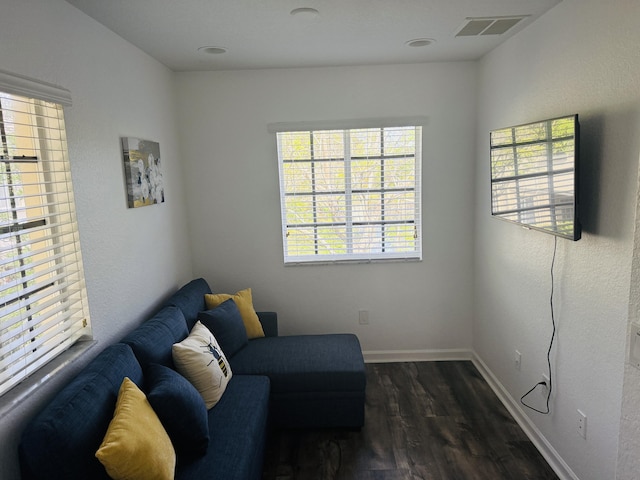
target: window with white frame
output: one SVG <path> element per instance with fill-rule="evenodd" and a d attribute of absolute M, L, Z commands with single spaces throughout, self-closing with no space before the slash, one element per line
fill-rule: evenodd
<path fill-rule="evenodd" d="M 421 259 L 421 126 L 408 125 L 368 128 L 290 130 L 276 132 L 279 164 L 283 239 L 285 264 L 310 262 L 363 261 L 390 259 Z"/>
<path fill-rule="evenodd" d="M 82 338 L 90 335 L 89 318 L 66 141 L 62 103 L 45 100 L 51 97 L 57 98 L 55 87 L 0 72 L 0 396 Z M 35 97 L 14 94 L 16 90 L 33 92 Z"/>

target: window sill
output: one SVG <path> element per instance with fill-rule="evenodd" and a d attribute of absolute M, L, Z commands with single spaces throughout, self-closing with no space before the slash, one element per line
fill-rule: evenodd
<path fill-rule="evenodd" d="M 422 262 L 422 258 L 416 258 L 388 258 L 366 259 L 353 259 L 331 260 L 316 260 L 294 261 L 286 261 L 284 264 L 285 267 L 305 266 L 314 265 L 346 265 L 363 264 L 386 263 L 407 263 Z"/>
<path fill-rule="evenodd" d="M 7 415 L 16 407 L 20 405 L 37 390 L 41 388 L 51 380 L 60 374 L 70 365 L 74 363 L 81 358 L 93 347 L 98 343 L 94 340 L 84 340 L 76 343 L 67 350 L 19 384 L 0 397 L 0 420 Z"/>

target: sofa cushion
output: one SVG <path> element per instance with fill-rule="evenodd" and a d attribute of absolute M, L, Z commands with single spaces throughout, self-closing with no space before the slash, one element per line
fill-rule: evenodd
<path fill-rule="evenodd" d="M 191 382 L 201 395 L 208 410 L 212 408 L 221 398 L 232 375 L 231 367 L 212 333 L 201 322 L 197 322 L 188 337 L 181 342 L 173 345 L 172 350 L 176 369 Z"/>
<path fill-rule="evenodd" d="M 205 294 L 205 302 L 208 309 L 212 309 L 229 299 L 233 299 L 237 305 L 246 328 L 247 336 L 250 339 L 264 337 L 265 335 L 262 326 L 253 305 L 251 288 L 247 288 L 232 295 L 228 294 Z"/>
<path fill-rule="evenodd" d="M 182 341 L 189 333 L 182 311 L 176 307 L 170 306 L 162 309 L 151 318 L 143 323 L 123 339 L 122 343 L 129 344 L 142 366 L 154 363 L 174 368 L 171 349 L 174 343 Z"/>
<path fill-rule="evenodd" d="M 129 346 L 120 343 L 109 346 L 94 359 L 69 383 L 52 400 L 27 426 L 23 432 L 19 450 L 23 479 L 38 478 L 45 478 L 53 480 L 108 479 L 106 471 L 94 454 L 100 445 L 113 415 L 119 390 L 125 375 L 138 384 L 143 380 L 142 370 Z"/>
<path fill-rule="evenodd" d="M 198 313 L 207 309 L 205 304 L 204 295 L 212 292 L 207 282 L 202 277 L 191 281 L 182 287 L 168 299 L 165 305 L 174 306 L 181 310 L 185 318 L 189 332 L 196 323 Z"/>
<path fill-rule="evenodd" d="M 190 463 L 179 465 L 175 480 L 198 479 L 214 479 L 235 480 L 258 479 L 262 478 L 263 458 L 269 407 L 269 378 L 262 376 L 246 376 L 235 376 L 230 380 L 224 395 L 215 407 L 208 412 L 209 420 L 210 444 L 205 456 L 197 459 Z"/>
<path fill-rule="evenodd" d="M 159 419 L 149 403 L 145 395 L 134 382 L 125 376 L 120 389 L 113 418 L 109 425 L 103 441 L 95 455 L 104 466 L 111 478 L 115 480 L 173 480 L 176 466 L 176 455 L 170 439 Z"/>
<path fill-rule="evenodd" d="M 233 298 L 225 301 L 213 309 L 198 314 L 198 320 L 213 333 L 215 337 L 227 358 L 229 358 L 246 345 L 248 341 L 246 329 L 239 311 Z"/>
<path fill-rule="evenodd" d="M 158 416 L 169 436 L 175 448 L 178 458 L 178 462 L 191 458 L 201 456 L 206 452 L 210 440 L 206 406 L 200 394 L 190 382 L 176 371 L 158 364 L 151 364 L 144 371 L 148 401 Z"/>
<path fill-rule="evenodd" d="M 280 393 L 289 392 L 339 392 L 364 391 L 366 384 L 365 367 L 360 345 L 357 336 L 350 334 L 330 334 L 328 335 L 308 335 L 273 337 L 267 337 L 252 340 L 231 358 L 235 374 L 266 375 L 270 378 L 272 392 Z"/>

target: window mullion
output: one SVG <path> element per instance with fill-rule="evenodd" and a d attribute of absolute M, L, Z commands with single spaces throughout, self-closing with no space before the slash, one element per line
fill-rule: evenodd
<path fill-rule="evenodd" d="M 310 149 L 311 171 L 311 183 L 312 205 L 313 224 L 314 234 L 314 251 L 317 256 L 319 252 L 318 222 L 317 211 L 317 199 L 316 180 L 315 163 L 314 140 L 314 131 L 309 131 L 310 139 Z"/>
<path fill-rule="evenodd" d="M 344 154 L 345 193 L 345 207 L 346 211 L 345 218 L 346 244 L 347 254 L 352 254 L 354 242 L 353 235 L 352 187 L 351 170 L 351 141 L 350 130 L 346 129 L 343 134 Z"/>
<path fill-rule="evenodd" d="M 386 250 L 385 246 L 386 242 L 385 235 L 385 188 L 385 155 L 384 128 L 380 128 L 380 177 L 381 193 L 380 197 L 381 207 L 381 222 L 382 220 L 381 229 L 381 251 L 384 253 Z"/>

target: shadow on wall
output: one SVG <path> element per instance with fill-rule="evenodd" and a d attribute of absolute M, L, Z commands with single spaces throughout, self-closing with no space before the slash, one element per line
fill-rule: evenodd
<path fill-rule="evenodd" d="M 612 238 L 620 238 L 628 227 L 623 220 L 628 217 L 627 209 L 634 208 L 633 204 L 625 202 L 630 193 L 627 189 L 636 187 L 640 138 L 640 115 L 634 110 L 629 109 L 608 114 L 588 115 L 580 116 L 581 136 L 579 174 L 579 216 L 584 233 Z M 604 151 L 609 152 L 605 159 Z"/>

